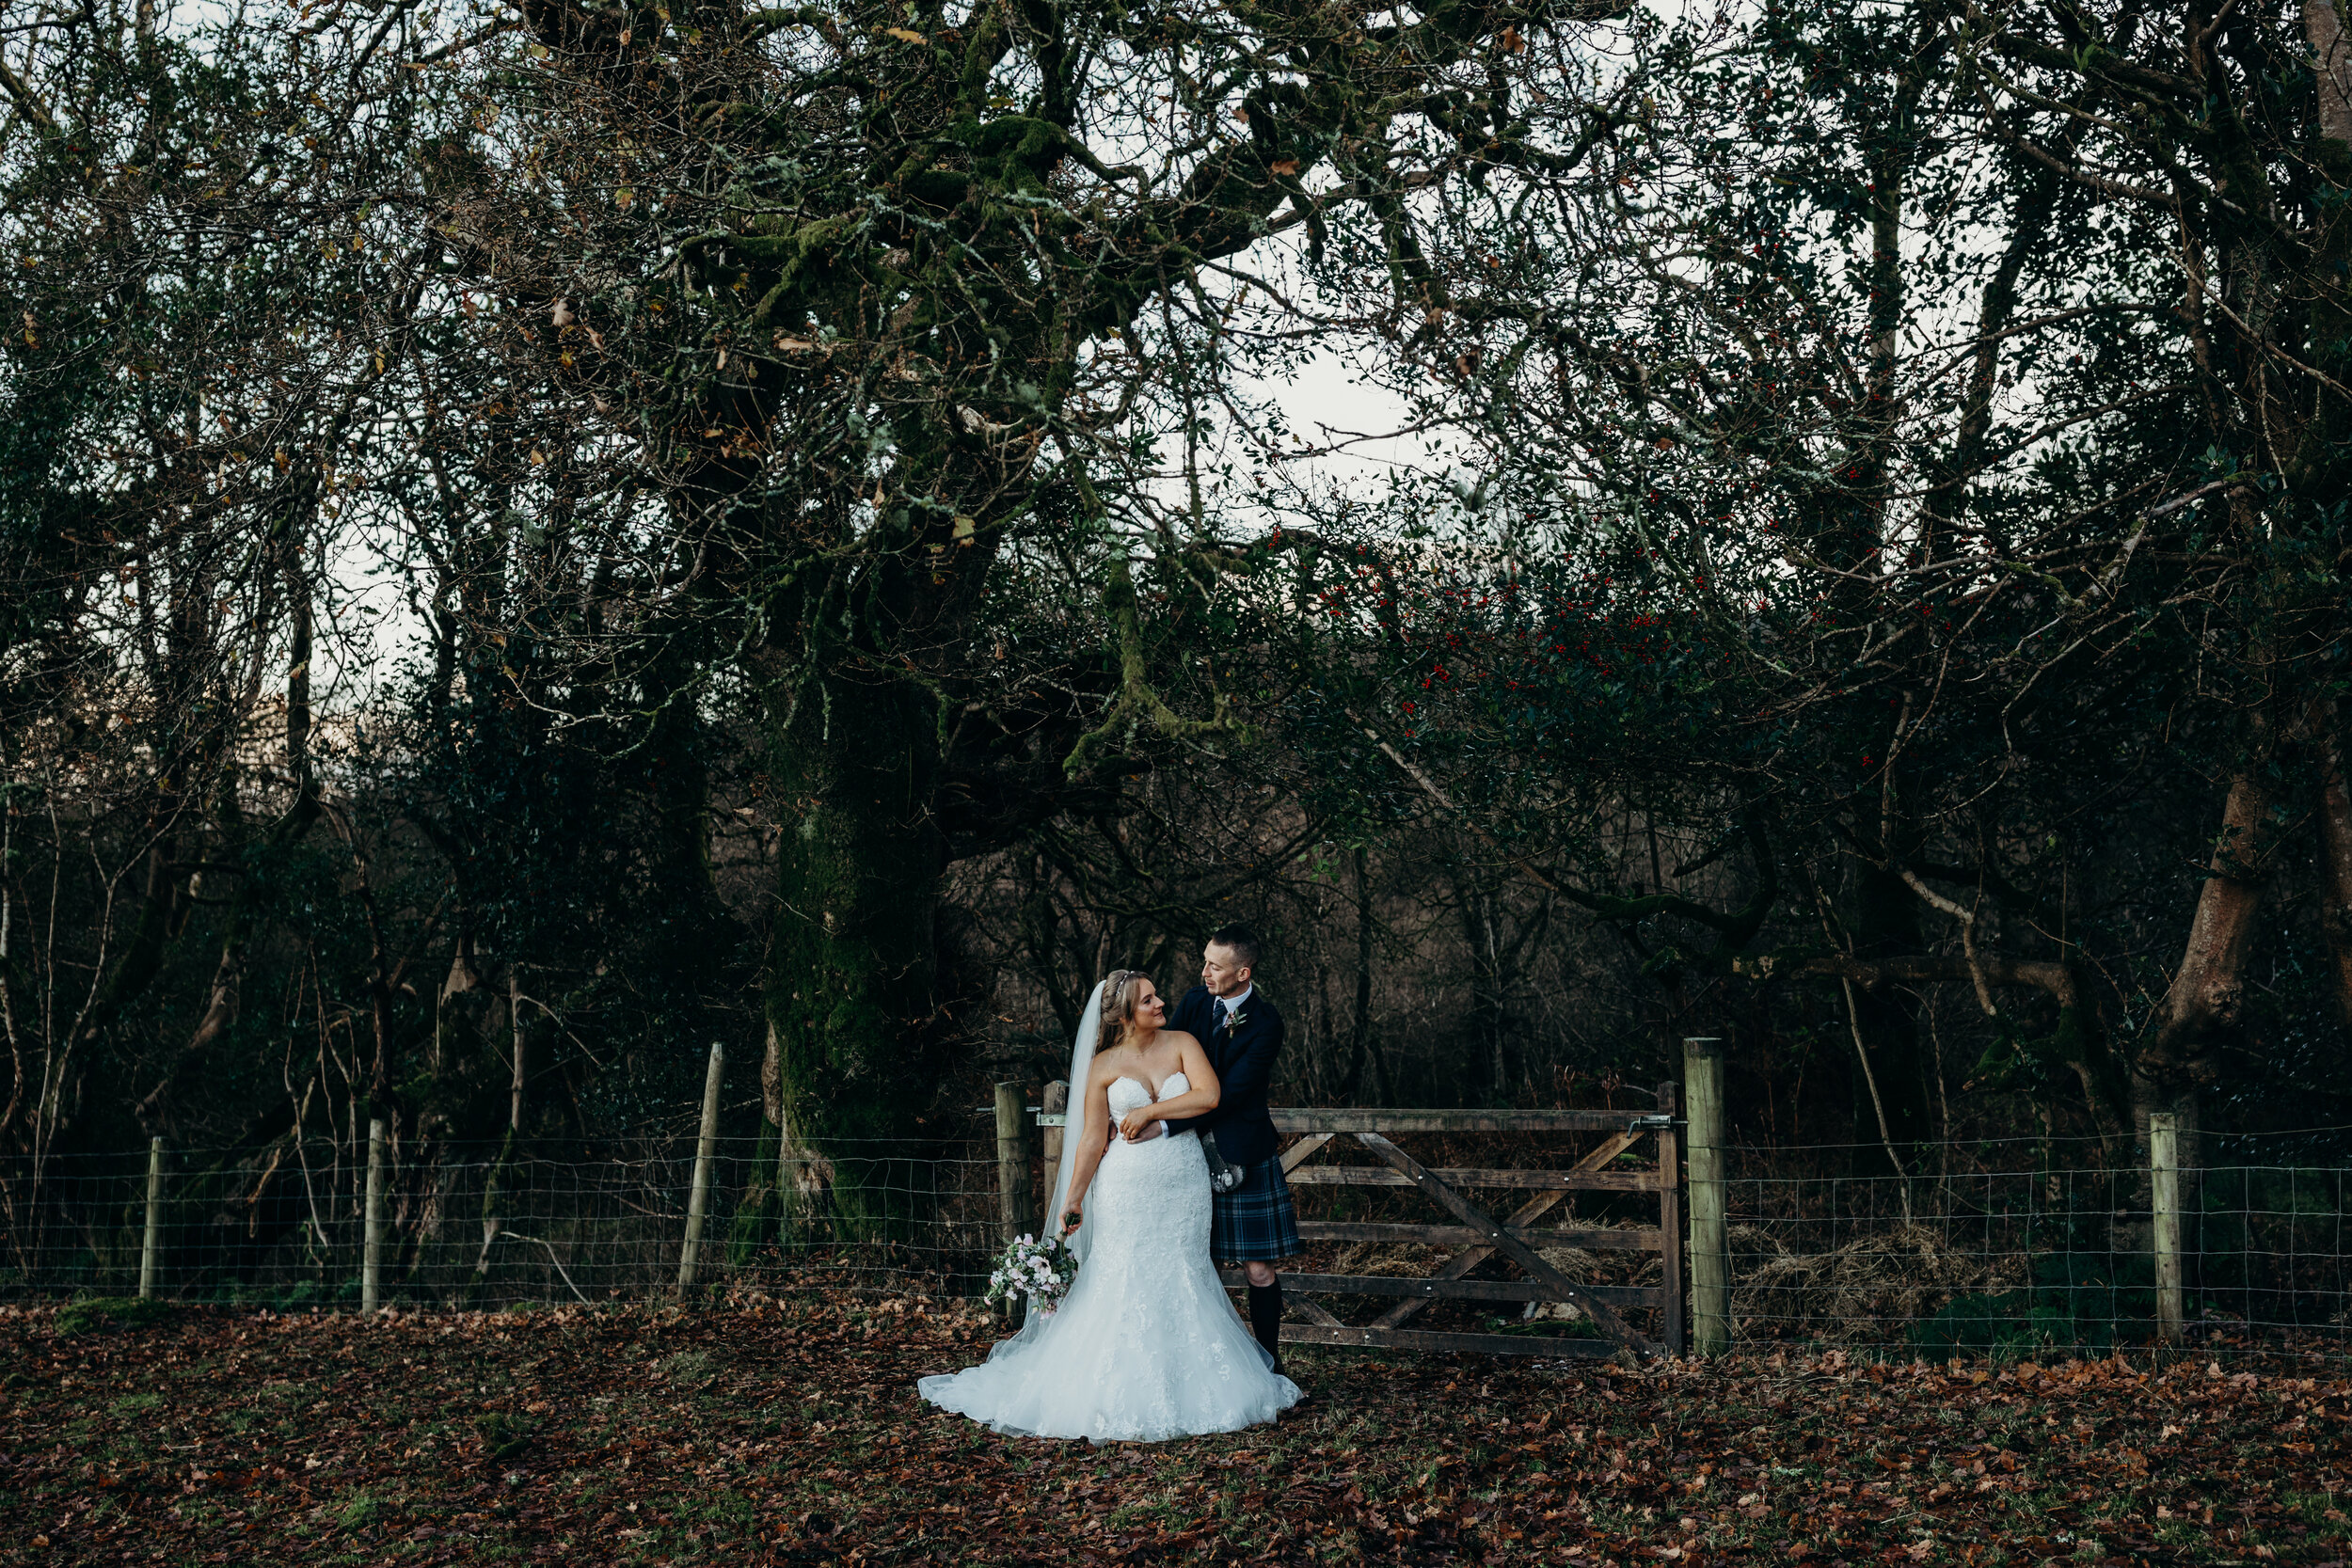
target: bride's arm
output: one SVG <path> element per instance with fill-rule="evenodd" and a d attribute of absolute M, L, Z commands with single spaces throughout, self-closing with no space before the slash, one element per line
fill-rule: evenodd
<path fill-rule="evenodd" d="M 1099 1070 L 1092 1074 L 1085 1093 L 1085 1128 L 1076 1149 L 1065 1212 L 1082 1212 L 1083 1200 L 1107 1148 L 1110 1132 L 1110 1120 L 1107 1103 L 1108 1079 Z M 1058 1229 L 1064 1216 L 1053 1216 L 1051 1223 Z"/>
<path fill-rule="evenodd" d="M 1190 1086 L 1181 1095 L 1136 1108 L 1122 1120 L 1121 1135 L 1133 1139 L 1154 1123 L 1198 1117 L 1217 1107 L 1222 1094 L 1216 1074 L 1194 1036 L 1177 1034 L 1181 1069 Z"/>

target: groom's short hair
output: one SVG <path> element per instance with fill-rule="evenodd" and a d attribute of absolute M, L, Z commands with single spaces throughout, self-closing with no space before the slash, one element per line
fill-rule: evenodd
<path fill-rule="evenodd" d="M 1237 967 L 1254 971 L 1261 958 L 1261 944 L 1255 933 L 1247 926 L 1230 925 L 1217 928 L 1208 939 L 1209 943 L 1226 946 L 1233 954 Z"/>

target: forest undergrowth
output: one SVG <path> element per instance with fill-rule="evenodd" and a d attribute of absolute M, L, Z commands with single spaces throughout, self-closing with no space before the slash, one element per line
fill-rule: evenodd
<path fill-rule="evenodd" d="M 1270 1428 L 1162 1446 L 1064 1444 L 1001 1436 L 918 1404 L 914 1380 L 975 1360 L 1000 1330 L 958 1305 L 737 1302 L 719 1308 L 628 1307 L 351 1319 L 174 1308 L 150 1315 L 32 1307 L 0 1313 L 0 1562 L 385 1563 L 1468 1561 L 1611 1564 L 2165 1562 L 2340 1564 L 2346 1557 L 2346 1425 L 2352 1392 L 2342 1367 L 2122 1359 L 1931 1366 L 1779 1354 L 1634 1371 L 1607 1364 L 1293 1351 L 1311 1401 Z"/>

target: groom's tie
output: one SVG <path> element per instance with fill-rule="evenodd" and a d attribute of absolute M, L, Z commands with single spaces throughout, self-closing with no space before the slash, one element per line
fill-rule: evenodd
<path fill-rule="evenodd" d="M 1224 998 L 1216 998 L 1213 1004 L 1215 1022 L 1213 1033 L 1226 1033 L 1229 1027 L 1228 1005 Z"/>

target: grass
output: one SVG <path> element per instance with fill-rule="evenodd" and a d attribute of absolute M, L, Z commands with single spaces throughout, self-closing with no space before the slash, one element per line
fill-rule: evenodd
<path fill-rule="evenodd" d="M 1007 1439 L 916 1402 L 914 1379 L 976 1360 L 996 1332 L 984 1318 L 896 1302 L 879 1308 L 749 1302 L 715 1310 L 622 1308 L 378 1320 L 191 1311 L 101 1333 L 60 1331 L 58 1311 L 0 1311 L 0 1563 L 636 1563 L 1374 1561 L 1608 1565 L 2106 1563 L 2344 1564 L 2348 1385 L 2297 1372 L 2130 1361 L 1870 1366 L 1837 1355 L 1744 1359 L 1633 1373 L 1595 1364 L 1293 1351 L 1315 1400 L 1270 1428 L 1151 1448 Z"/>
<path fill-rule="evenodd" d="M 54 1321 L 54 1330 L 60 1338 L 147 1326 L 168 1318 L 173 1308 L 167 1304 L 154 1299 L 93 1297 L 78 1300 L 58 1310 Z"/>

